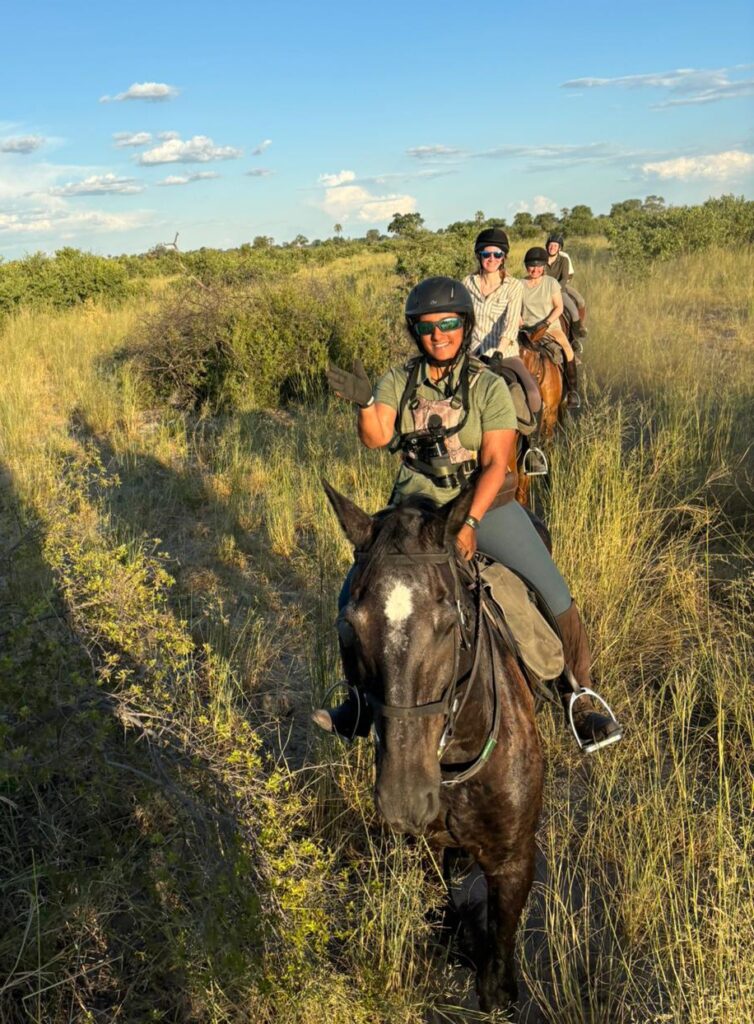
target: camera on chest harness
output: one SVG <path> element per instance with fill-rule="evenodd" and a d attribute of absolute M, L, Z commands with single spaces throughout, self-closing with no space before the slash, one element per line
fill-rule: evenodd
<path fill-rule="evenodd" d="M 441 488 L 462 488 L 474 477 L 478 465 L 475 459 L 453 463 L 449 455 L 446 440 L 449 434 L 453 434 L 457 430 L 445 427 L 440 416 L 436 413 L 429 416 L 426 429 L 403 435 L 401 445 L 404 457 L 404 463 L 410 468 L 431 478 L 434 484 Z"/>

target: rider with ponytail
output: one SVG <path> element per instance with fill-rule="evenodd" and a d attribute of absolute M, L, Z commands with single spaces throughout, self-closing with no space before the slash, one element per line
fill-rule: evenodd
<path fill-rule="evenodd" d="M 418 284 L 409 294 L 405 309 L 406 327 L 419 353 L 405 364 L 388 370 L 372 388 L 360 360 L 355 360 L 351 373 L 332 366 L 326 376 L 335 393 L 359 406 L 357 426 L 360 439 L 368 449 L 388 447 L 402 458 L 389 503 L 396 506 L 415 496 L 425 498 L 440 507 L 456 498 L 467 487 L 474 489 L 469 511 L 455 541 L 460 556 L 468 561 L 479 550 L 527 579 L 539 594 L 561 632 L 566 665 L 579 685 L 590 688 L 588 641 L 571 594 L 526 511 L 514 499 L 516 478 L 508 469 L 516 439 L 516 416 L 506 383 L 469 352 L 475 322 L 473 298 L 461 282 L 447 277 L 432 277 Z M 349 737 L 367 734 L 371 725 L 371 710 L 361 702 L 355 689 L 339 708 L 315 710 L 312 720 L 323 729 Z M 588 700 L 578 700 L 574 722 L 581 742 L 590 747 L 621 738 L 618 722 L 595 710 Z M 339 628 L 342 654 L 347 677 L 349 661 L 355 656 L 349 645 L 348 631 Z M 342 610 L 349 600 L 353 568 L 345 581 L 338 604 Z M 574 692 L 563 678 L 564 701 Z"/>

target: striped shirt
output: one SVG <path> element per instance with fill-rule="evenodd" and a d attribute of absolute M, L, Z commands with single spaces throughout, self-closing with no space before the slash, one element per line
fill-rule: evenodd
<path fill-rule="evenodd" d="M 503 281 L 497 289 L 487 296 L 482 295 L 479 274 L 473 274 L 466 277 L 463 283 L 471 295 L 475 316 L 475 325 L 471 341 L 471 352 L 478 356 L 490 354 L 494 351 L 500 351 L 504 357 L 519 356 L 518 336 L 523 298 L 522 282 L 506 273 Z"/>

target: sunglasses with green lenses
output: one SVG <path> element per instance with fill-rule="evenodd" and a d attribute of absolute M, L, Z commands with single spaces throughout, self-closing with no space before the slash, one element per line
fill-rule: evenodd
<path fill-rule="evenodd" d="M 463 323 L 463 319 L 458 316 L 448 316 L 439 321 L 433 322 L 425 321 L 414 323 L 414 331 L 417 336 L 422 337 L 426 337 L 431 335 L 435 329 L 439 329 L 442 333 L 446 333 L 462 327 Z"/>

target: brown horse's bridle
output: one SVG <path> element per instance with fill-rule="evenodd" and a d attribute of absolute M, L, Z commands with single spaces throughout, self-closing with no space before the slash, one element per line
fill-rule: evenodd
<path fill-rule="evenodd" d="M 481 644 L 480 640 L 482 627 L 489 631 L 489 622 L 484 613 L 484 600 L 478 563 L 474 560 L 472 570 L 475 580 L 475 618 L 473 639 L 469 637 L 467 630 L 468 625 L 461 598 L 462 587 L 456 553 L 452 546 L 443 551 L 383 554 L 379 560 L 384 563 L 403 567 L 428 564 L 449 565 L 454 583 L 454 602 L 457 614 L 457 627 L 455 631 L 453 665 L 451 677 L 439 700 L 417 705 L 398 705 L 386 703 L 366 690 L 365 696 L 377 719 L 381 716 L 385 718 L 410 719 L 440 715 L 444 716 L 445 724 L 437 752 L 443 774 L 442 785 L 453 785 L 464 782 L 475 774 L 485 765 L 496 745 L 501 713 L 496 680 L 493 672 L 493 709 L 492 722 L 484 745 L 480 753 L 469 762 L 443 765 L 441 759 L 454 734 L 456 722 L 465 707 L 479 668 Z M 459 676 L 461 648 L 472 651 L 472 663 L 468 672 Z M 369 552 L 356 552 L 356 562 L 368 561 Z M 459 697 L 461 687 L 466 691 Z"/>

